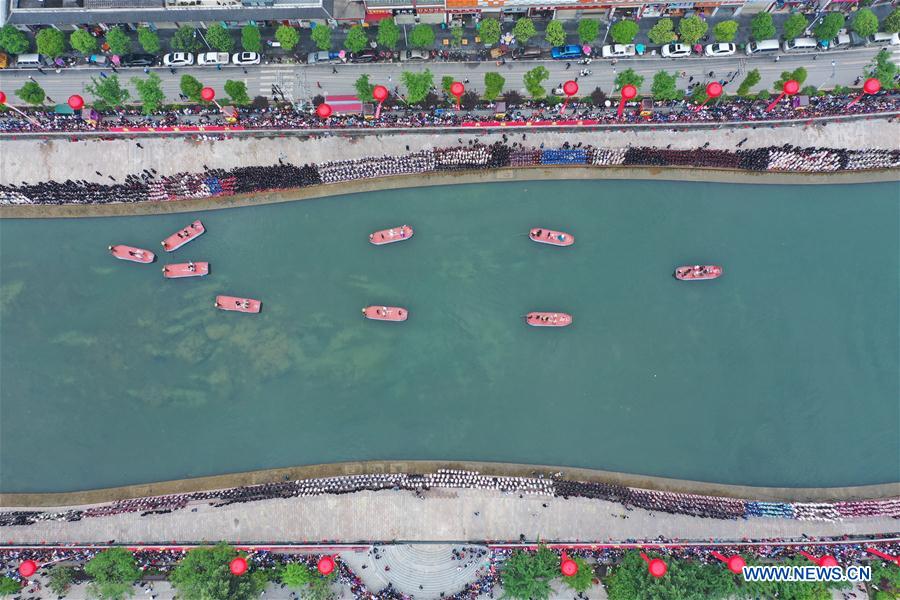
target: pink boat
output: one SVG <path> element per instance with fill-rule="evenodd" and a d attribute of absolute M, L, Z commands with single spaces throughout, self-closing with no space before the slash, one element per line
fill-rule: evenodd
<path fill-rule="evenodd" d="M 572 316 L 566 313 L 548 312 L 531 312 L 526 315 L 526 324 L 537 327 L 564 327 L 572 324 L 573 320 Z"/>
<path fill-rule="evenodd" d="M 144 249 L 123 245 L 113 245 L 108 247 L 109 252 L 115 257 L 119 259 L 124 260 L 141 263 L 152 263 L 155 259 L 154 253 Z"/>
<path fill-rule="evenodd" d="M 574 237 L 569 234 L 562 232 L 540 228 L 532 228 L 529 234 L 530 238 L 535 242 L 560 246 L 568 246 L 573 245 L 575 241 Z"/>
<path fill-rule="evenodd" d="M 173 234 L 160 243 L 166 252 L 171 252 L 176 250 L 205 232 L 205 228 L 200 220 L 196 220 L 184 229 Z"/>
<path fill-rule="evenodd" d="M 162 270 L 165 278 L 175 278 L 198 277 L 209 274 L 209 262 L 189 262 L 183 263 L 165 265 Z"/>
<path fill-rule="evenodd" d="M 362 314 L 368 319 L 375 320 L 401 322 L 407 320 L 408 316 L 408 311 L 401 307 L 375 306 L 369 306 L 362 309 Z"/>
<path fill-rule="evenodd" d="M 694 265 L 692 266 L 681 266 L 676 269 L 674 275 L 678 280 L 707 280 L 719 278 L 723 273 L 723 267 L 716 265 Z"/>
<path fill-rule="evenodd" d="M 374 232 L 369 237 L 371 243 L 375 245 L 383 245 L 401 241 L 411 238 L 414 233 L 413 229 L 408 225 L 404 225 L 397 228 L 393 228 Z"/>
<path fill-rule="evenodd" d="M 215 306 L 221 310 L 242 312 L 249 313 L 259 313 L 261 309 L 261 301 L 253 299 L 227 296 L 220 295 L 216 297 Z"/>

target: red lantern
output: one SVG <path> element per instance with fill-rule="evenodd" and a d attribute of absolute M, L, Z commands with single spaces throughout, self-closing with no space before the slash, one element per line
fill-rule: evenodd
<path fill-rule="evenodd" d="M 573 577 L 577 574 L 579 569 L 578 565 L 575 561 L 571 559 L 564 553 L 563 553 L 561 562 L 560 566 L 560 570 L 563 576 L 568 577 Z"/>
<path fill-rule="evenodd" d="M 650 559 L 645 553 L 641 552 L 640 555 L 647 564 L 650 575 L 656 578 L 660 578 L 666 575 L 667 569 L 667 565 L 663 560 L 658 558 Z"/>
<path fill-rule="evenodd" d="M 783 83 L 782 93 L 766 108 L 767 112 L 771 111 L 774 107 L 785 95 L 789 96 L 797 94 L 800 89 L 800 83 L 792 79 Z"/>
<path fill-rule="evenodd" d="M 241 557 L 237 557 L 231 561 L 229 567 L 232 574 L 236 576 L 240 576 L 247 572 L 248 564 L 245 558 Z"/>
<path fill-rule="evenodd" d="M 746 562 L 740 555 L 734 555 L 727 558 L 720 553 L 715 551 L 712 551 L 711 555 L 726 564 L 729 570 L 736 574 L 741 574 Z"/>
<path fill-rule="evenodd" d="M 332 114 L 333 111 L 330 105 L 326 103 L 321 103 L 316 109 L 316 113 L 320 118 L 325 119 L 329 118 Z"/>
<path fill-rule="evenodd" d="M 6 99 L 7 99 L 6 95 L 4 92 L 0 91 L 0 105 L 4 105 L 6 103 Z"/>
<path fill-rule="evenodd" d="M 334 559 L 330 556 L 322 556 L 317 563 L 317 569 L 320 574 L 326 576 L 333 572 L 335 565 Z"/>
<path fill-rule="evenodd" d="M 376 85 L 373 89 L 373 97 L 378 103 L 375 114 L 375 119 L 379 118 L 383 102 L 388 98 L 389 92 L 386 87 L 380 85 Z"/>
<path fill-rule="evenodd" d="M 568 101 L 574 96 L 578 93 L 578 83 L 572 80 L 564 82 L 562 90 L 566 97 L 566 98 L 562 107 L 559 113 L 563 113 L 566 109 Z"/>
<path fill-rule="evenodd" d="M 848 107 L 853 105 L 863 98 L 865 94 L 873 95 L 877 93 L 881 90 L 881 82 L 876 78 L 869 78 L 864 82 L 863 89 L 863 93 L 858 96 L 848 104 Z"/>
<path fill-rule="evenodd" d="M 718 98 L 722 95 L 723 91 L 723 86 L 718 82 L 710 82 L 706 87 L 706 91 L 707 99 L 701 104 L 697 106 L 694 110 L 699 111 L 709 100 Z"/>
<path fill-rule="evenodd" d="M 621 96 L 617 114 L 618 117 L 621 118 L 624 108 L 624 103 L 631 100 L 637 96 L 637 88 L 630 84 L 623 86 L 621 92 Z"/>
<path fill-rule="evenodd" d="M 833 567 L 838 566 L 838 562 L 835 557 L 829 555 L 825 555 L 819 559 L 819 566 L 824 567 Z"/>
<path fill-rule="evenodd" d="M 38 567 L 35 561 L 29 559 L 24 561 L 20 564 L 18 569 L 19 573 L 23 578 L 27 579 L 34 575 L 37 571 Z"/>
<path fill-rule="evenodd" d="M 84 105 L 84 100 L 81 96 L 76 94 L 69 97 L 67 103 L 72 109 L 76 111 L 82 109 Z"/>
<path fill-rule="evenodd" d="M 457 110 L 461 109 L 460 108 L 460 103 L 462 95 L 465 93 L 465 88 L 463 84 L 455 80 L 450 87 L 450 93 L 457 98 Z"/>
<path fill-rule="evenodd" d="M 207 102 L 213 101 L 215 97 L 215 91 L 210 87 L 203 87 L 200 94 L 202 99 Z"/>

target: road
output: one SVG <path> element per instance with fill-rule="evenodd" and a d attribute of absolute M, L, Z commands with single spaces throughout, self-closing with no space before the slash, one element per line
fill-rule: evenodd
<path fill-rule="evenodd" d="M 678 82 L 679 87 L 686 88 L 691 76 L 695 81 L 706 81 L 711 71 L 715 79 L 727 79 L 736 69 L 740 74 L 724 89 L 733 94 L 749 69 L 758 69 L 763 79 L 753 90 L 770 89 L 782 72 L 804 66 L 809 74 L 805 85 L 828 88 L 852 84 L 879 49 L 875 46 L 844 50 L 793 55 L 782 54 L 777 63 L 772 55 L 748 57 L 741 55 L 719 58 L 664 59 L 660 57 L 621 58 L 615 66 L 608 60 L 595 60 L 586 68 L 575 61 L 567 71 L 565 61 L 509 61 L 500 67 L 493 61 L 460 63 L 454 62 L 346 64 L 335 65 L 336 74 L 331 65 L 298 65 L 266 64 L 248 67 L 228 66 L 219 70 L 209 67 L 179 68 L 173 75 L 168 68 L 159 67 L 152 69 L 163 79 L 163 89 L 169 101 L 178 101 L 180 75 L 189 74 L 215 89 L 220 97 L 224 96 L 224 84 L 229 78 L 244 81 L 251 97 L 259 95 L 271 97 L 273 85 L 278 85 L 285 94 L 296 101 L 307 100 L 318 94 L 355 94 L 353 83 L 361 74 L 369 74 L 371 82 L 384 84 L 391 89 L 401 84 L 401 71 L 431 69 L 437 87 L 442 77 L 448 75 L 462 81 L 471 80 L 467 88 L 481 92 L 484 88 L 483 77 L 486 72 L 497 71 L 506 78 L 505 90 L 517 90 L 526 96 L 522 76 L 528 70 L 542 64 L 550 70 L 550 78 L 544 83 L 548 91 L 565 80 L 575 78 L 584 67 L 593 73 L 577 80 L 584 95 L 598 86 L 610 94 L 616 73 L 630 67 L 646 78 L 641 91 L 649 93 L 653 75 L 660 70 L 683 71 L 688 74 Z M 14 93 L 30 75 L 42 86 L 53 102 L 63 102 L 70 94 L 85 94 L 84 84 L 99 76 L 100 68 L 79 67 L 56 72 L 4 70 L 0 74 L 0 87 L 14 101 Z M 143 77 L 142 68 L 119 69 L 120 79 L 127 83 L 132 77 Z M 900 63 L 900 48 L 892 52 L 893 61 Z"/>

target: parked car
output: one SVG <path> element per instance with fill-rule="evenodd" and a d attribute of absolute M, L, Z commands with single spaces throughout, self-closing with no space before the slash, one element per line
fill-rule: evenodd
<path fill-rule="evenodd" d="M 255 52 L 240 52 L 232 54 L 232 63 L 236 65 L 258 65 L 261 61 L 261 55 Z"/>
<path fill-rule="evenodd" d="M 147 67 L 156 65 L 157 60 L 156 56 L 149 54 L 135 53 L 137 54 L 130 54 L 124 55 L 121 59 L 122 65 L 128 67 Z"/>
<path fill-rule="evenodd" d="M 825 48 L 830 49 L 847 46 L 851 45 L 851 38 L 846 29 L 840 29 L 838 34 L 833 40 L 827 41 L 823 44 Z"/>
<path fill-rule="evenodd" d="M 690 45 L 678 43 L 671 43 L 661 47 L 661 56 L 668 58 L 680 58 L 690 56 L 692 52 Z"/>
<path fill-rule="evenodd" d="M 169 67 L 177 67 L 190 66 L 194 64 L 194 57 L 191 53 L 178 52 L 166 54 L 163 58 L 163 65 Z"/>
<path fill-rule="evenodd" d="M 900 45 L 900 34 L 896 33 L 879 32 L 867 38 L 866 37 L 867 43 L 874 44 L 878 44 L 884 46 L 895 46 Z"/>
<path fill-rule="evenodd" d="M 705 47 L 704 52 L 705 56 L 717 57 L 734 55 L 736 51 L 736 45 L 732 43 L 712 43 L 714 44 L 709 44 Z"/>
<path fill-rule="evenodd" d="M 513 54 L 514 58 L 519 59 L 535 59 L 540 58 L 543 54 L 543 49 L 537 46 L 527 46 L 524 48 L 516 50 Z"/>
<path fill-rule="evenodd" d="M 406 50 L 400 51 L 399 56 L 400 61 L 421 61 L 426 60 L 430 58 L 430 54 L 427 50 L 414 49 L 412 50 Z"/>
<path fill-rule="evenodd" d="M 634 44 L 620 45 L 622 44 L 617 44 L 613 45 L 606 45 L 602 47 L 602 58 L 614 58 L 636 56 L 636 48 Z"/>
<path fill-rule="evenodd" d="M 229 53 L 219 52 L 205 52 L 197 55 L 197 64 L 200 66 L 204 66 L 227 65 L 230 61 Z"/>
<path fill-rule="evenodd" d="M 757 53 L 772 52 L 778 52 L 780 49 L 780 45 L 778 39 L 768 39 L 766 40 L 754 41 L 747 44 L 745 50 L 746 55 L 750 56 Z"/>
<path fill-rule="evenodd" d="M 4 69 L 8 67 L 9 63 L 9 58 L 7 54 L 2 52 L 0 52 L 0 69 Z"/>
<path fill-rule="evenodd" d="M 374 49 L 368 48 L 370 49 L 364 49 L 358 52 L 352 52 L 348 54 L 350 63 L 364 63 L 375 62 L 378 57 L 378 52 Z"/>
<path fill-rule="evenodd" d="M 782 47 L 785 52 L 808 50 L 814 50 L 818 48 L 818 42 L 815 38 L 807 37 L 799 37 L 791 40 L 787 40 L 783 42 Z"/>
<path fill-rule="evenodd" d="M 87 59 L 88 64 L 103 66 L 108 65 L 109 61 L 108 57 L 104 55 L 92 54 Z"/>
<path fill-rule="evenodd" d="M 19 54 L 16 59 L 16 66 L 19 68 L 39 68 L 47 65 L 44 55 L 33 53 Z"/>
<path fill-rule="evenodd" d="M 558 60 L 575 59 L 579 58 L 583 55 L 581 46 L 577 45 L 567 45 L 563 46 L 559 46 L 551 48 L 551 57 Z"/>
<path fill-rule="evenodd" d="M 335 52 L 321 51 L 309 53 L 307 57 L 307 64 L 311 64 L 335 62 L 339 60 L 339 54 Z"/>

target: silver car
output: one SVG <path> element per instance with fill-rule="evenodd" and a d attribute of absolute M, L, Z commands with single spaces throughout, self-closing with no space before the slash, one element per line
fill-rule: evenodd
<path fill-rule="evenodd" d="M 230 58 L 228 53 L 220 52 L 205 52 L 197 55 L 197 61 L 198 65 L 203 66 L 228 65 Z"/>
<path fill-rule="evenodd" d="M 430 53 L 425 50 L 414 49 L 412 50 L 406 50 L 400 51 L 400 55 L 399 57 L 401 62 L 408 61 L 422 61 L 430 59 Z"/>

